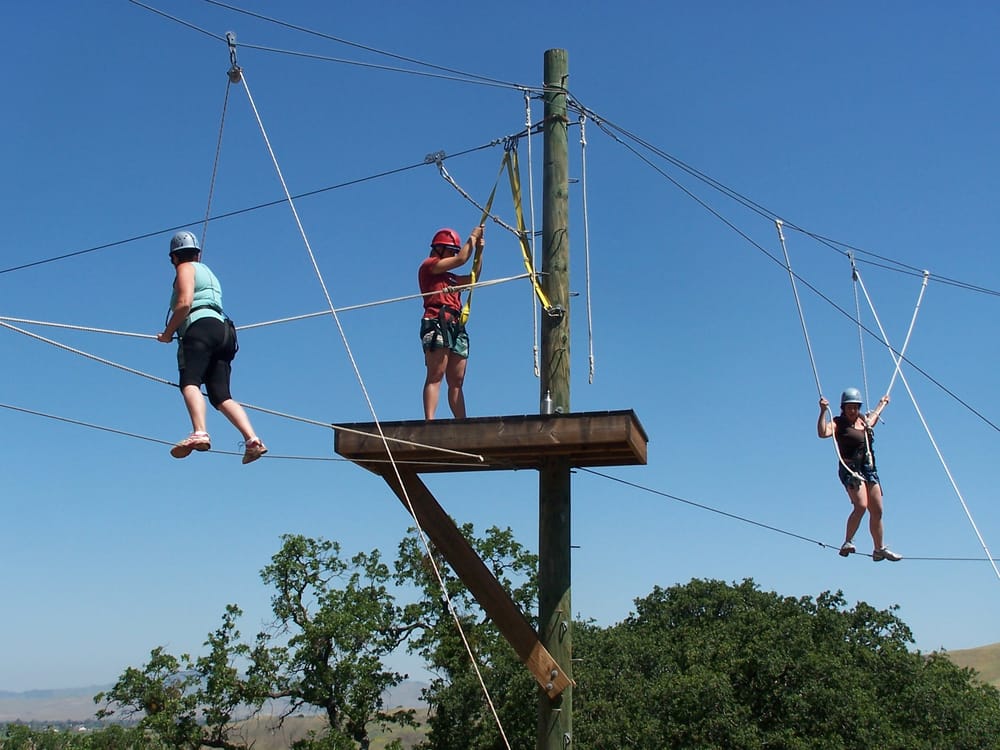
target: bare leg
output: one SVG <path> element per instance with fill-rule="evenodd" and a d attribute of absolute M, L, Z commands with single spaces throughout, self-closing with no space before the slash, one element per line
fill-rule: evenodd
<path fill-rule="evenodd" d="M 239 403 L 232 399 L 227 399 L 216 407 L 239 431 L 242 435 L 245 441 L 250 441 L 256 437 L 249 419 L 244 409 Z"/>
<path fill-rule="evenodd" d="M 424 353 L 427 372 L 423 389 L 423 403 L 425 419 L 433 421 L 439 398 L 441 383 L 445 375 L 446 368 L 448 364 L 448 350 L 444 348 L 438 348 Z"/>
<path fill-rule="evenodd" d="M 852 541 L 860 525 L 862 519 L 868 507 L 868 496 L 867 487 L 863 484 L 858 487 L 847 487 L 846 490 L 853 505 L 853 509 L 847 520 L 845 541 Z"/>
<path fill-rule="evenodd" d="M 187 385 L 182 388 L 182 394 L 192 425 L 193 432 L 207 432 L 206 427 L 206 408 L 204 398 L 198 386 L 192 385 Z"/>
<path fill-rule="evenodd" d="M 449 356 L 447 366 L 448 400 L 452 412 L 455 418 L 462 419 L 466 418 L 466 411 L 463 388 L 468 358 L 453 356 Z"/>
<path fill-rule="evenodd" d="M 880 485 L 876 484 L 867 484 L 869 520 L 870 531 L 876 551 L 883 548 L 884 544 L 883 531 L 883 508 L 882 495 Z"/>

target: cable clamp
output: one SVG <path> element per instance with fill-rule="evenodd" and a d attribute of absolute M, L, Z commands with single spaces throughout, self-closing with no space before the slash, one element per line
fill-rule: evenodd
<path fill-rule="evenodd" d="M 446 151 L 441 150 L 427 154 L 424 158 L 424 163 L 429 164 L 433 163 L 438 165 L 440 167 L 443 161 L 446 157 Z"/>

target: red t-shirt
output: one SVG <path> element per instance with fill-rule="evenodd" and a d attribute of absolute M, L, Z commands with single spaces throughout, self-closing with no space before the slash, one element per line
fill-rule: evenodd
<path fill-rule="evenodd" d="M 423 297 L 424 313 L 423 318 L 436 318 L 442 305 L 459 311 L 462 305 L 459 291 L 446 292 L 442 290 L 457 283 L 457 278 L 455 274 L 449 271 L 444 273 L 434 273 L 431 267 L 441 259 L 435 256 L 430 256 L 421 263 L 418 270 L 418 282 L 421 293 L 428 295 Z M 436 292 L 433 294 L 427 294 L 428 292 Z"/>

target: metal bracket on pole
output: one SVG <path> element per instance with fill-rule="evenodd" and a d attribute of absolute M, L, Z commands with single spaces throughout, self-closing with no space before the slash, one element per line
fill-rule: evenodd
<path fill-rule="evenodd" d="M 230 58 L 231 62 L 231 66 L 228 72 L 228 76 L 231 83 L 239 83 L 242 79 L 242 71 L 237 62 L 236 53 L 236 36 L 234 32 L 226 32 L 226 38 L 229 49 Z"/>

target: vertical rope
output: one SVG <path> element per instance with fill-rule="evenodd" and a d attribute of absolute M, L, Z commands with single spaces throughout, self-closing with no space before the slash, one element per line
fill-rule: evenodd
<path fill-rule="evenodd" d="M 201 245 L 203 256 L 204 251 L 213 196 L 222 146 L 224 125 L 227 110 L 229 94 L 232 82 L 227 80 L 217 142 L 217 143 L 209 189 L 205 216 L 203 222 L 203 226 L 201 240 Z"/>
<path fill-rule="evenodd" d="M 792 289 L 809 358 L 818 394 L 822 398 L 822 389 L 814 356 L 795 280 L 795 276 L 791 268 L 782 227 L 783 223 L 780 219 L 776 219 L 775 224 L 785 260 L 785 267 L 788 273 Z"/>
<path fill-rule="evenodd" d="M 863 387 L 864 389 L 864 399 L 866 404 L 870 404 L 869 392 L 865 357 L 863 339 L 863 328 L 861 320 L 860 299 L 858 293 L 858 272 L 855 263 L 853 251 L 849 251 L 848 256 L 850 260 L 852 272 L 852 284 L 856 306 L 856 317 L 858 334 Z"/>
<path fill-rule="evenodd" d="M 531 266 L 532 278 L 537 278 L 537 269 L 535 265 L 535 259 L 537 255 L 535 243 L 536 239 L 535 208 L 533 193 L 532 129 L 530 91 L 524 89 L 526 135 L 528 155 L 528 172 L 531 254 Z M 533 332 L 533 365 L 535 378 L 540 378 L 540 368 L 538 311 L 533 289 L 531 295 L 531 301 Z"/>
<path fill-rule="evenodd" d="M 422 543 L 437 577 L 441 590 L 457 628 L 507 750 L 511 749 L 497 711 L 488 690 L 473 651 L 449 596 L 442 575 L 431 551 L 429 542 L 420 524 L 386 437 L 355 359 L 323 276 L 320 270 L 291 195 L 284 178 L 244 75 L 242 79 L 243 85 L 261 133 L 290 208 L 331 313 L 336 324 L 349 359 L 389 459 Z"/>
<path fill-rule="evenodd" d="M 795 280 L 795 276 L 791 268 L 790 261 L 783 232 L 783 223 L 780 219 L 776 219 L 775 224 L 785 260 L 785 267 L 788 273 L 799 318 L 818 394 L 822 400 L 823 396 L 817 368 Z M 839 464 L 853 476 L 860 480 L 864 481 L 862 477 L 848 466 L 841 455 L 834 430 L 833 438 L 831 442 Z"/>
<path fill-rule="evenodd" d="M 589 360 L 589 383 L 593 385 L 595 367 L 593 337 L 592 308 L 590 261 L 589 230 L 589 219 L 588 215 L 586 153 L 587 144 L 585 130 L 586 117 L 582 112 L 579 118 L 580 130 L 581 158 L 581 178 L 585 255 L 586 301 L 588 332 Z"/>
<path fill-rule="evenodd" d="M 871 310 L 883 340 L 895 365 L 894 379 L 897 373 L 904 385 L 923 427 L 957 497 L 998 579 L 1000 579 L 1000 571 L 983 537 L 935 439 L 904 374 L 901 369 L 901 365 L 905 352 L 905 344 L 898 357 L 890 344 L 863 282 L 859 277 L 859 283 Z M 920 296 L 917 305 L 918 309 L 930 274 L 925 271 Z M 917 317 L 915 309 L 913 319 Z M 910 337 L 907 333 L 907 343 Z M 911 332 L 913 326 L 911 320 Z"/>

